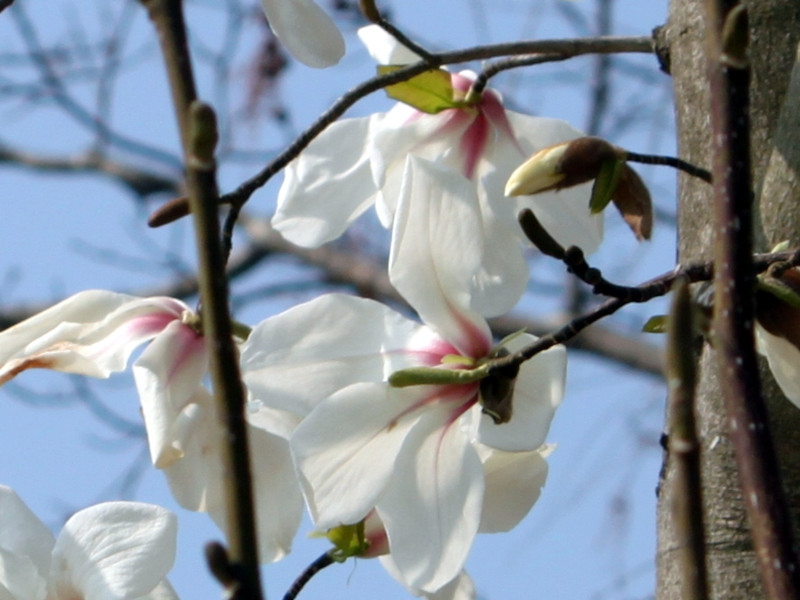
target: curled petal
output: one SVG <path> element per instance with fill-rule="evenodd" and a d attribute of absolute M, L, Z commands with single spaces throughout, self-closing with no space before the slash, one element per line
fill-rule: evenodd
<path fill-rule="evenodd" d="M 374 134 L 382 115 L 374 115 L 368 118 L 346 119 L 332 124 L 321 134 L 286 168 L 284 181 L 278 194 L 278 206 L 271 224 L 288 240 L 303 247 L 315 247 L 340 236 L 351 223 L 375 202 L 377 190 L 373 182 L 370 160 L 370 145 L 365 142 Z"/>
<path fill-rule="evenodd" d="M 271 29 L 293 56 L 308 66 L 319 68 L 329 67 L 339 62 L 345 51 L 345 44 L 341 33 L 327 14 L 311 0 L 262 0 L 262 5 Z"/>
<path fill-rule="evenodd" d="M 148 346 L 133 366 L 133 372 L 144 416 L 152 462 L 161 469 L 182 456 L 181 443 L 181 422 L 191 416 L 185 413 L 179 418 L 201 384 L 207 369 L 208 358 L 203 337 L 179 321 L 174 321 Z"/>
<path fill-rule="evenodd" d="M 425 592 L 436 592 L 457 576 L 462 569 L 478 528 L 484 486 L 482 469 L 478 456 L 459 425 L 459 420 L 452 421 L 451 407 L 443 403 L 434 407 L 428 407 L 417 425 L 410 431 L 394 467 L 394 474 L 389 486 L 375 507 L 386 528 L 392 558 L 408 588 Z"/>
<path fill-rule="evenodd" d="M 47 368 L 64 372 L 104 378 L 110 374 L 124 369 L 130 355 L 137 346 L 156 335 L 170 322 L 180 317 L 187 306 L 170 298 L 140 298 L 99 290 L 92 290 L 77 294 L 36 315 L 0 333 L 0 385 L 27 368 Z"/>
<path fill-rule="evenodd" d="M 405 351 L 421 327 L 378 302 L 337 294 L 330 294 L 317 298 L 264 321 L 255 327 L 242 348 L 241 365 L 244 379 L 253 399 L 266 405 L 305 416 L 320 402 L 335 392 L 353 383 L 383 381 L 395 370 L 418 363 L 415 355 Z"/>
<path fill-rule="evenodd" d="M 110 502 L 93 506 L 77 513 L 67 521 L 55 544 L 51 572 L 51 581 L 57 597 L 78 597 L 88 600 L 107 600 L 136 598 L 152 591 L 164 578 L 174 562 L 176 546 L 177 522 L 174 515 L 161 507 L 135 502 Z"/>

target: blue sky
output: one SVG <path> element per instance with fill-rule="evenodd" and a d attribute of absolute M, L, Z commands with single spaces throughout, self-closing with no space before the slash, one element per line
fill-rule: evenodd
<path fill-rule="evenodd" d="M 657 378 L 635 374 L 607 362 L 571 353 L 567 394 L 549 436 L 558 447 L 550 459 L 550 478 L 540 501 L 514 533 L 479 537 L 467 565 L 481 597 L 502 599 L 557 598 L 644 598 L 653 591 L 655 488 L 661 455 L 657 443 L 662 421 L 664 388 Z M 44 521 L 56 529 L 70 512 L 119 493 L 118 477 L 141 464 L 142 479 L 131 492 L 134 499 L 162 504 L 180 514 L 179 558 L 170 577 L 181 598 L 214 597 L 218 592 L 202 561 L 202 543 L 220 535 L 207 516 L 185 512 L 172 501 L 162 475 L 144 462 L 138 403 L 128 372 L 101 383 L 39 372 L 26 374 L 0 391 L 0 483 L 11 485 Z M 4 250 L 0 256 L 0 307 L 13 307 L 31 301 L 45 304 L 89 287 L 139 292 L 161 286 L 193 268 L 192 239 L 187 222 L 153 232 L 144 226 L 146 215 L 158 203 L 138 204 L 118 184 L 89 175 L 46 174 L 0 165 L 4 201 L 0 232 Z M 95 38 L 112 27 L 131 27 L 118 82 L 110 89 L 112 124 L 121 133 L 176 154 L 175 129 L 163 75 L 143 10 L 99 2 L 76 3 L 65 0 L 27 0 L 24 7 L 45 45 Z M 435 50 L 527 38 L 575 37 L 559 0 L 493 0 L 414 2 L 392 2 L 397 25 Z M 349 51 L 339 67 L 319 72 L 294 64 L 279 89 L 293 113 L 288 129 L 235 117 L 235 137 L 241 148 L 256 150 L 263 160 L 285 143 L 289 130 L 300 130 L 341 93 L 372 73 L 373 66 L 353 34 L 355 26 L 343 21 Z M 611 141 L 642 151 L 673 152 L 668 82 L 651 58 L 624 59 L 624 72 L 645 72 L 638 83 L 617 74 L 612 101 L 621 118 L 608 118 L 608 129 L 621 133 Z M 580 60 L 507 74 L 494 83 L 517 110 L 566 119 L 578 128 L 585 125 L 590 61 Z M 93 137 L 50 102 L 11 100 L 0 96 L 1 142 L 48 154 L 73 154 L 88 147 Z M 674 229 L 668 224 L 658 226 L 653 241 L 639 247 L 616 216 L 608 217 L 605 246 L 594 259 L 610 277 L 633 284 L 673 267 Z M 372 560 L 330 567 L 309 585 L 300 598 L 406 598 L 409 594 Z M 281 596 L 305 565 L 327 548 L 323 541 L 303 538 L 312 529 L 306 520 L 290 558 L 263 569 L 269 598 Z M 666 18 L 666 1 L 617 0 L 615 11 L 615 33 L 645 35 Z M 196 50 L 222 47 L 224 34 L 215 2 L 190 2 L 190 17 Z M 34 74 L 9 60 L 22 46 L 9 10 L 0 16 L 1 82 L 35 82 Z M 239 291 L 298 277 L 297 270 L 285 264 L 257 270 L 236 286 Z M 301 291 L 247 307 L 238 317 L 253 324 L 304 297 Z M 672 211 L 673 173 L 641 168 L 660 207 Z M 244 65 L 228 72 L 232 91 L 227 101 L 232 113 L 241 112 L 248 79 Z M 222 166 L 222 190 L 229 189 L 260 166 L 258 162 Z M 271 211 L 278 178 L 247 205 L 255 216 L 265 216 Z M 616 325 L 632 330 L 663 307 L 651 306 L 629 309 Z M 78 78 L 69 90 L 83 106 L 95 107 L 97 89 Z M 517 311 L 554 312 L 561 296 L 559 292 L 521 305 Z M 214 91 L 215 74 L 204 66 L 199 80 L 203 95 L 219 105 L 224 98 Z M 359 103 L 349 114 L 360 115 L 391 106 L 380 93 Z M 561 266 L 546 265 L 533 279 L 549 285 L 562 285 Z M 580 0 L 566 9 L 593 18 L 595 2 Z M 147 160 L 115 148 L 111 156 L 150 165 Z M 244 37 L 239 58 L 249 56 L 255 37 Z M 114 412 L 98 420 L 98 410 Z"/>

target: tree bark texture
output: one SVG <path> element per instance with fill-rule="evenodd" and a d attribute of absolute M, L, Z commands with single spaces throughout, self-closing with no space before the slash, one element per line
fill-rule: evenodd
<path fill-rule="evenodd" d="M 748 2 L 750 34 L 752 152 L 757 209 L 755 231 L 756 251 L 767 251 L 778 241 L 789 240 L 792 247 L 800 247 L 800 55 L 800 0 L 754 0 Z M 701 373 L 697 391 L 698 426 L 701 442 L 704 502 L 711 597 L 729 600 L 763 598 L 761 581 L 750 540 L 750 532 L 741 495 L 720 394 L 713 350 L 706 344 L 698 352 Z M 662 47 L 668 48 L 670 69 L 674 83 L 679 156 L 703 167 L 711 166 L 711 144 L 707 69 L 705 53 L 705 13 L 703 0 L 671 0 L 668 24 L 660 33 Z M 782 396 L 765 367 L 761 370 L 774 438 L 797 537 L 800 520 L 800 411 Z M 679 185 L 678 262 L 713 258 L 712 202 L 710 185 L 681 175 Z M 672 469 L 667 455 L 658 509 L 657 597 L 661 600 L 681 599 L 679 563 L 675 558 L 676 544 L 671 527 Z"/>

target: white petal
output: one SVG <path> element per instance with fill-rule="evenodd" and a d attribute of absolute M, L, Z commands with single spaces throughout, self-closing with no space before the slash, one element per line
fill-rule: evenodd
<path fill-rule="evenodd" d="M 180 447 L 176 442 L 174 422 L 169 428 L 165 438 L 167 446 L 175 450 L 174 456 L 161 468 L 166 476 L 171 491 L 176 500 L 185 509 L 195 511 L 208 512 L 215 509 L 222 510 L 223 497 L 221 487 L 222 475 L 220 452 L 220 432 L 214 407 L 214 401 L 210 393 L 204 388 L 199 387 L 180 415 L 190 419 L 180 437 Z"/>
<path fill-rule="evenodd" d="M 253 398 L 269 406 L 305 416 L 320 402 L 335 392 L 353 383 L 384 381 L 394 370 L 415 364 L 415 358 L 403 352 L 420 327 L 387 307 L 374 301 L 337 294 L 329 294 L 315 299 L 262 322 L 254 328 L 242 349 L 241 360 L 243 378 Z"/>
<path fill-rule="evenodd" d="M 476 594 L 474 583 L 466 571 L 462 571 L 456 578 L 434 593 L 427 593 L 423 596 L 429 600 L 475 600 Z"/>
<path fill-rule="evenodd" d="M 164 579 L 152 590 L 148 593 L 136 599 L 137 600 L 179 600 L 178 596 L 172 587 L 168 580 Z"/>
<path fill-rule="evenodd" d="M 106 600 L 135 598 L 147 594 L 161 582 L 174 562 L 176 546 L 177 522 L 174 515 L 161 507 L 135 502 L 109 502 L 88 508 L 77 513 L 67 521 L 55 544 L 51 572 L 51 581 L 56 594 L 66 598 L 76 594 L 85 600 Z"/>
<path fill-rule="evenodd" d="M 256 520 L 258 529 L 259 560 L 263 563 L 270 563 L 281 559 L 290 552 L 293 540 L 301 521 L 303 506 L 301 493 L 290 455 L 288 441 L 251 426 L 248 433 L 254 481 Z M 227 532 L 227 517 L 223 502 L 218 502 L 209 510 L 209 514 L 222 531 Z M 218 467 L 219 477 L 210 484 L 216 487 L 221 498 L 223 492 L 222 485 L 222 470 Z"/>
<path fill-rule="evenodd" d="M 0 548 L 19 556 L 28 558 L 35 567 L 43 581 L 49 569 L 51 555 L 55 539 L 49 530 L 33 513 L 10 487 L 0 485 Z M 0 584 L 10 589 L 16 586 L 7 580 L 0 580 Z M 11 577 L 15 577 L 14 573 L 6 573 Z"/>
<path fill-rule="evenodd" d="M 756 334 L 757 348 L 760 353 L 766 356 L 772 374 L 784 394 L 791 402 L 800 408 L 800 372 L 797 367 L 800 363 L 800 349 L 784 338 L 772 334 L 757 323 L 755 330 Z"/>
<path fill-rule="evenodd" d="M 303 247 L 315 247 L 340 236 L 350 224 L 374 202 L 377 191 L 374 185 L 370 161 L 370 146 L 367 141 L 373 134 L 381 115 L 373 115 L 369 118 L 347 119 L 333 123 L 310 144 L 285 170 L 285 178 L 279 192 L 277 209 L 271 224 L 288 240 Z"/>
<path fill-rule="evenodd" d="M 0 600 L 45 600 L 47 593 L 47 580 L 29 557 L 12 552 L 0 546 Z"/>
<path fill-rule="evenodd" d="M 162 468 L 181 456 L 180 444 L 175 445 L 174 428 L 181 412 L 201 385 L 207 369 L 208 358 L 204 339 L 193 330 L 179 321 L 174 321 L 151 343 L 134 364 L 133 371 L 144 417 L 152 461 L 155 466 Z"/>
<path fill-rule="evenodd" d="M 28 368 L 47 368 L 65 372 L 103 378 L 114 372 L 123 370 L 131 353 L 138 346 L 158 333 L 170 322 L 179 318 L 187 306 L 170 298 L 138 298 L 111 292 L 94 290 L 80 293 L 32 317 L 0 334 L 0 384 Z"/>
<path fill-rule="evenodd" d="M 405 440 L 402 451 L 396 462 L 390 484 L 375 506 L 386 528 L 392 558 L 409 588 L 435 592 L 456 577 L 463 567 L 478 528 L 484 486 L 482 468 L 477 454 L 456 421 L 447 426 L 452 408 L 445 403 L 429 407 Z"/>
<path fill-rule="evenodd" d="M 424 114 L 405 104 L 398 103 L 377 122 L 369 141 L 372 171 L 376 187 L 380 190 L 376 207 L 381 222 L 386 227 L 391 227 L 399 200 L 405 176 L 405 163 L 409 154 L 449 167 L 460 173 L 459 144 L 460 138 L 472 117 L 463 111 L 450 110 L 434 115 Z"/>
<path fill-rule="evenodd" d="M 311 0 L 262 0 L 262 5 L 271 29 L 293 56 L 308 66 L 319 68 L 329 67 L 339 62 L 345 51 L 345 44 L 341 33 L 327 14 Z"/>
<path fill-rule="evenodd" d="M 393 560 L 391 554 L 387 554 L 379 557 L 380 562 L 391 576 L 409 589 L 410 592 L 416 596 L 421 596 L 430 600 L 475 600 L 476 596 L 475 588 L 471 578 L 463 569 L 456 578 L 435 592 L 427 593 L 417 589 L 408 588 L 407 584 L 403 580 L 402 575 Z"/>
<path fill-rule="evenodd" d="M 405 46 L 399 43 L 396 38 L 377 25 L 372 24 L 361 28 L 357 32 L 359 38 L 362 42 L 373 59 L 380 65 L 402 65 L 416 62 L 421 58 Z"/>
<path fill-rule="evenodd" d="M 387 384 L 363 383 L 347 387 L 320 404 L 298 427 L 291 439 L 291 447 L 300 475 L 308 506 L 316 525 L 321 529 L 329 529 L 340 525 L 357 523 L 371 511 L 390 478 L 397 475 L 396 457 L 410 428 L 416 421 L 417 415 L 406 413 L 429 391 L 427 387 L 392 389 Z"/>
<path fill-rule="evenodd" d="M 486 322 L 470 308 L 470 283 L 481 264 L 484 242 L 477 196 L 471 183 L 455 172 L 411 155 L 407 159 L 400 204 L 394 225 L 389 264 L 389 275 L 393 284 L 426 323 L 433 327 L 466 356 L 479 357 L 485 354 L 491 339 Z"/>
<path fill-rule="evenodd" d="M 484 316 L 489 317 L 506 314 L 515 306 L 526 289 L 529 277 L 529 269 L 519 237 L 519 226 L 516 222 L 511 226 L 496 217 L 494 213 L 484 208 L 482 199 L 481 204 L 483 229 L 482 236 L 487 240 L 480 268 L 473 277 L 471 292 L 471 309 Z"/>
<path fill-rule="evenodd" d="M 537 450 L 526 452 L 505 452 L 483 447 L 482 457 L 485 479 L 485 491 L 479 532 L 501 532 L 508 531 L 514 527 L 522 520 L 538 499 L 547 477 L 548 467 L 545 457 L 552 451 L 553 446 L 544 446 Z"/>
<path fill-rule="evenodd" d="M 0 485 L 0 600 L 44 600 L 47 590 L 47 579 L 54 539 L 50 532 L 10 487 Z"/>
<path fill-rule="evenodd" d="M 481 414 L 478 429 L 477 437 L 480 442 L 497 449 L 508 451 L 518 451 L 535 450 L 544 443 L 555 411 L 563 399 L 566 373 L 566 349 L 562 346 L 555 346 L 522 364 L 516 380 L 512 402 L 512 417 L 509 422 L 497 425 L 488 415 Z M 512 353 L 537 339 L 532 335 L 525 334 L 519 336 L 505 346 Z"/>

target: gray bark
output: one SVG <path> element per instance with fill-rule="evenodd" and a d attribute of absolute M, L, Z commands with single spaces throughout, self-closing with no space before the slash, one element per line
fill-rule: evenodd
<path fill-rule="evenodd" d="M 793 81 L 789 84 L 800 37 L 800 2 L 796 0 L 755 0 L 748 2 L 751 28 L 752 102 L 752 142 L 755 186 L 760 190 L 755 238 L 759 251 L 767 250 L 778 241 L 789 239 L 795 247 L 800 245 L 800 186 L 798 178 L 800 127 L 800 65 Z M 735 464 L 720 396 L 713 350 L 706 345 L 699 352 L 701 374 L 697 396 L 698 425 L 702 446 L 703 483 L 711 597 L 732 600 L 764 597 L 750 540 L 749 526 L 738 486 Z M 669 49 L 675 92 L 679 156 L 693 162 L 710 168 L 708 90 L 704 52 L 704 9 L 702 0 L 672 0 L 662 42 Z M 800 411 L 783 397 L 766 370 L 762 369 L 776 447 L 795 524 L 800 522 Z M 711 258 L 713 250 L 712 213 L 710 186 L 682 176 L 679 183 L 679 262 Z M 672 470 L 667 456 L 658 510 L 657 598 L 661 600 L 681 599 L 681 577 L 675 557 L 676 543 L 670 515 Z"/>

